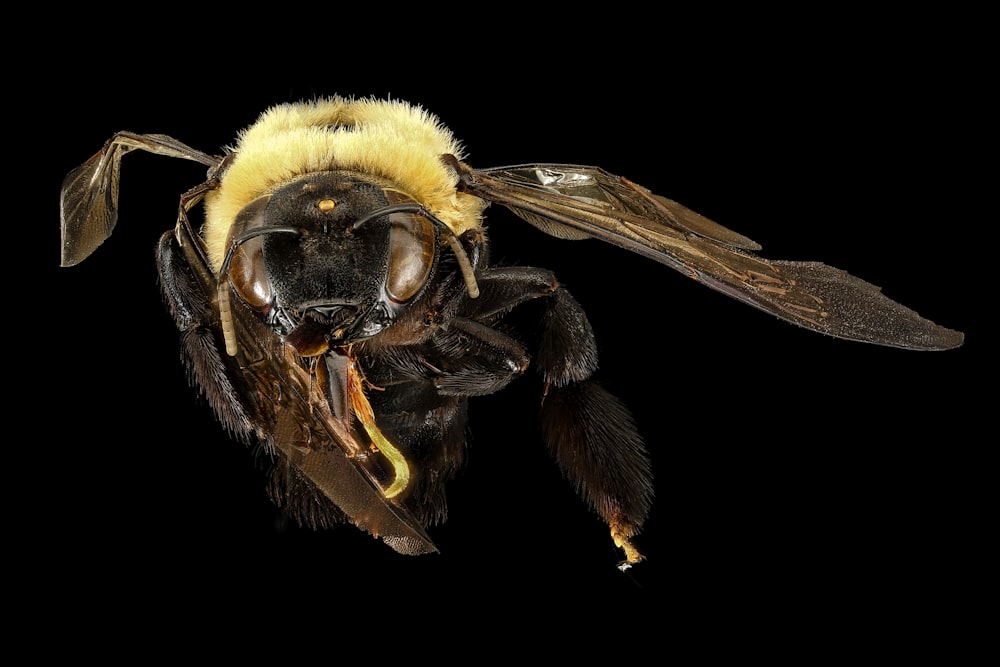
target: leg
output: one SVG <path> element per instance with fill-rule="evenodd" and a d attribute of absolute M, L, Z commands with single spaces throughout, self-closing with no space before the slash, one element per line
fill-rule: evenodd
<path fill-rule="evenodd" d="M 559 286 L 552 272 L 524 267 L 485 270 L 479 281 L 485 300 L 480 304 L 476 316 L 487 320 L 531 299 L 545 297 L 541 336 L 536 365 L 543 378 L 545 390 L 541 413 L 542 427 L 551 452 L 576 490 L 609 525 L 615 542 L 626 554 L 624 568 L 642 558 L 628 540 L 641 529 L 650 508 L 653 492 L 651 467 L 645 447 L 628 410 L 619 400 L 591 379 L 599 363 L 593 331 L 584 311 L 568 291 Z"/>

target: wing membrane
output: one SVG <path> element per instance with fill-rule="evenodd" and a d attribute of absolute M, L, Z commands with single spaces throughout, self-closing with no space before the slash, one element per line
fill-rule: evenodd
<path fill-rule="evenodd" d="M 368 444 L 357 436 L 350 416 L 336 414 L 322 388 L 327 377 L 310 366 L 308 361 L 296 355 L 253 316 L 234 308 L 234 322 L 237 328 L 243 372 L 274 420 L 273 445 L 277 456 L 275 473 L 281 481 L 278 485 L 279 501 L 301 520 L 318 526 L 330 523 L 322 508 L 327 502 L 335 505 L 352 524 L 382 539 L 395 550 L 409 555 L 436 552 L 436 547 L 420 522 L 405 506 L 385 497 L 383 481 L 377 480 L 369 466 L 377 464 Z"/>
<path fill-rule="evenodd" d="M 884 296 L 879 288 L 839 269 L 817 262 L 774 261 L 758 256 L 759 244 L 669 199 L 654 194 L 639 185 L 595 167 L 554 164 L 523 165 L 476 170 L 455 161 L 450 161 L 460 176 L 460 190 L 504 206 L 548 234 L 562 238 L 596 238 L 665 264 L 712 288 L 791 323 L 835 337 L 883 345 L 920 350 L 950 349 L 962 345 L 964 334 L 940 326 Z"/>
<path fill-rule="evenodd" d="M 197 161 L 211 167 L 217 167 L 222 160 L 196 150 L 166 135 L 154 134 L 144 135 L 127 132 L 120 132 L 106 142 L 101 150 L 81 165 L 68 173 L 62 184 L 60 204 L 61 222 L 61 266 L 72 266 L 85 259 L 111 235 L 117 221 L 120 171 L 121 158 L 136 149 L 158 154 Z"/>

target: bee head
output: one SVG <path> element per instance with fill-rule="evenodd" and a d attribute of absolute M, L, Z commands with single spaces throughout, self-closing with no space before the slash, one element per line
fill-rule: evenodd
<path fill-rule="evenodd" d="M 402 192 L 377 179 L 348 171 L 313 172 L 283 185 L 251 202 L 237 215 L 230 230 L 223 276 L 240 298 L 303 355 L 318 354 L 332 345 L 345 344 L 374 336 L 393 323 L 400 312 L 422 294 L 438 259 L 438 233 L 433 222 L 419 213 L 420 205 Z"/>

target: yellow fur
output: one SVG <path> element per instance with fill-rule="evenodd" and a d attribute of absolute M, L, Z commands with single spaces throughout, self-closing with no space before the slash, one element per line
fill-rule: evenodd
<path fill-rule="evenodd" d="M 377 176 L 388 180 L 428 208 L 457 234 L 480 227 L 484 202 L 478 198 L 456 192 L 457 177 L 439 159 L 442 154 L 451 153 L 461 160 L 463 156 L 461 145 L 436 117 L 420 108 L 401 101 L 366 99 L 355 100 L 334 97 L 308 102 L 278 105 L 264 112 L 255 124 L 240 133 L 232 162 L 223 176 L 221 186 L 205 196 L 206 222 L 203 232 L 214 268 L 218 271 L 224 258 L 228 230 L 239 211 L 263 193 L 299 175 L 311 172 L 344 169 Z"/>

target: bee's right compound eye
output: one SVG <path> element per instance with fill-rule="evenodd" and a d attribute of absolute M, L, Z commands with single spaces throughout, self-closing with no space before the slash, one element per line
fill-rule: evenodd
<path fill-rule="evenodd" d="M 274 290 L 268 275 L 263 255 L 262 235 L 258 235 L 241 242 L 237 247 L 233 248 L 228 270 L 228 278 L 236 293 L 252 308 L 262 313 L 270 308 L 274 300 Z M 235 238 L 264 227 L 264 213 L 271 196 L 267 195 L 258 198 L 246 206 L 237 216 L 230 230 L 227 244 L 231 247 Z"/>

